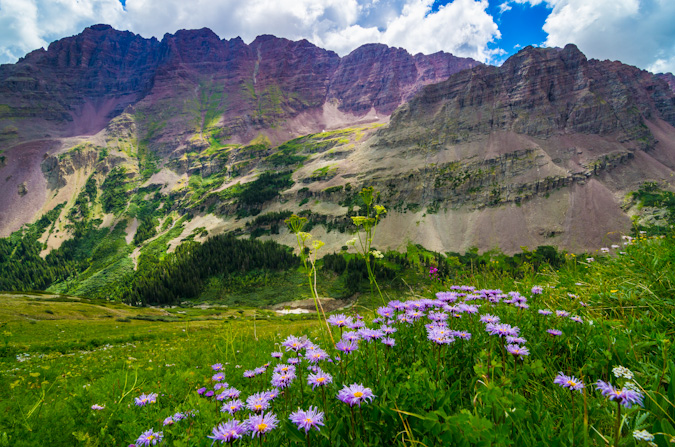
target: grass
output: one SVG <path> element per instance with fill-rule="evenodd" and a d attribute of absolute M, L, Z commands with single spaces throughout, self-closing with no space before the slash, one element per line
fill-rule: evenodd
<path fill-rule="evenodd" d="M 390 349 L 379 342 L 358 342 L 359 349 L 350 355 L 337 351 L 317 320 L 273 316 L 269 311 L 224 306 L 160 309 L 131 307 L 113 303 L 41 294 L 0 295 L 0 316 L 3 346 L 0 366 L 0 445 L 128 445 L 150 428 L 164 433 L 163 445 L 210 446 L 212 428 L 231 417 L 219 411 L 222 402 L 199 396 L 198 388 L 214 389 L 211 365 L 221 362 L 228 385 L 242 391 L 242 401 L 252 393 L 271 388 L 272 366 L 296 355 L 280 346 L 289 334 L 305 335 L 335 359 L 319 366 L 334 377 L 325 394 L 299 382 L 308 380 L 305 363 L 296 371 L 302 374 L 271 405 L 281 424 L 264 437 L 267 445 L 457 445 L 476 446 L 603 445 L 614 443 L 618 415 L 620 447 L 647 445 L 632 438 L 634 429 L 654 432 L 656 445 L 665 447 L 675 435 L 675 366 L 673 360 L 675 285 L 675 240 L 672 235 L 665 238 L 641 236 L 590 261 L 572 256 L 559 269 L 508 277 L 498 274 L 494 265 L 447 282 L 438 281 L 410 290 L 405 298 L 427 307 L 438 292 L 453 290 L 453 284 L 515 292 L 526 298 L 529 310 L 504 303 L 508 294 L 492 305 L 481 291 L 482 298 L 465 301 L 469 305 L 480 304 L 479 314 L 461 313 L 448 321 L 452 330 L 471 332 L 470 341 L 457 336 L 451 344 L 438 345 L 427 339 L 427 317 L 414 322 L 392 322 L 396 346 Z M 645 403 L 621 410 L 594 389 L 598 378 L 622 387 L 628 380 L 612 374 L 617 365 L 632 370 L 634 386 L 643 394 Z M 477 317 L 488 313 L 500 317 L 502 322 L 518 327 L 530 354 L 520 359 L 505 353 L 503 339 L 488 334 Z M 325 412 L 323 427 L 306 435 L 288 420 L 289 412 L 312 405 Z M 370 388 L 376 397 L 353 409 L 334 398 L 340 389 L 355 382 Z M 559 371 L 578 377 L 587 387 L 575 394 L 552 383 Z M 368 327 L 380 327 L 373 308 L 357 307 Z M 157 402 L 143 407 L 134 406 L 135 396 L 158 392 Z M 163 427 L 166 417 L 193 409 L 197 414 Z M 253 379 L 244 379 L 243 372 L 270 363 L 270 368 Z M 439 296 L 454 306 L 467 297 L 447 294 Z M 279 292 L 289 278 L 281 277 L 267 285 Z M 270 357 L 270 351 L 285 351 L 280 362 Z M 552 327 L 563 333 L 555 338 L 545 331 Z M 337 340 L 343 331 L 333 326 L 331 335 Z M 553 316 L 542 316 L 538 309 L 554 310 Z M 247 436 L 237 444 L 257 445 Z M 104 411 L 90 410 L 93 404 L 105 405 Z M 235 416 L 241 421 L 250 413 L 246 411 Z M 569 312 L 569 316 L 556 316 L 556 310 Z M 531 292 L 534 285 L 541 286 L 542 293 Z M 420 249 L 410 256 L 426 257 Z M 569 319 L 578 314 L 582 324 Z"/>

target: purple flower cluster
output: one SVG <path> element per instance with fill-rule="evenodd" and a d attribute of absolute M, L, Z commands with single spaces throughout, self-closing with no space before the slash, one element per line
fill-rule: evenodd
<path fill-rule="evenodd" d="M 602 395 L 612 400 L 616 401 L 621 405 L 627 408 L 631 408 L 635 404 L 643 405 L 643 395 L 639 392 L 625 387 L 620 390 L 613 387 L 610 383 L 599 380 L 596 383 L 596 389 L 600 391 Z"/>
<path fill-rule="evenodd" d="M 558 385 L 571 391 L 577 391 L 581 392 L 581 390 L 585 387 L 582 381 L 573 376 L 569 376 L 565 375 L 560 371 L 554 380 L 553 383 Z"/>
<path fill-rule="evenodd" d="M 347 387 L 346 384 L 339 392 L 337 396 L 338 399 L 343 402 L 346 403 L 352 407 L 356 405 L 360 407 L 362 402 L 366 401 L 367 398 L 371 401 L 375 397 L 370 388 L 366 388 L 361 384 L 357 384 L 355 383 Z"/>
<path fill-rule="evenodd" d="M 158 396 L 156 393 L 151 393 L 147 395 L 142 393 L 139 397 L 135 398 L 135 405 L 140 406 L 144 406 L 151 403 L 156 403 L 156 400 Z"/>
<path fill-rule="evenodd" d="M 310 406 L 308 410 L 306 411 L 299 409 L 295 412 L 291 413 L 290 418 L 289 416 L 290 421 L 296 424 L 299 430 L 304 429 L 307 434 L 311 428 L 315 428 L 316 430 L 320 430 L 318 426 L 324 426 L 323 420 L 324 414 L 323 412 L 319 412 L 317 408 Z"/>

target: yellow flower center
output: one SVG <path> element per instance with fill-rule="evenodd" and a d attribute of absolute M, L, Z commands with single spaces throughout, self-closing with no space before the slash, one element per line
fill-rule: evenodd
<path fill-rule="evenodd" d="M 359 391 L 358 391 L 354 393 L 354 397 L 359 398 L 363 396 L 363 392 Z"/>
<path fill-rule="evenodd" d="M 267 428 L 267 424 L 263 423 L 262 423 L 258 425 L 257 428 L 258 431 L 263 431 Z"/>
<path fill-rule="evenodd" d="M 256 409 L 260 409 L 263 407 L 259 404 L 256 404 L 255 407 Z"/>
<path fill-rule="evenodd" d="M 154 435 L 150 435 L 147 437 L 148 441 L 152 441 L 155 437 Z"/>
<path fill-rule="evenodd" d="M 344 322 L 344 320 L 340 320 L 339 319 L 338 324 L 343 324 Z"/>
<path fill-rule="evenodd" d="M 320 377 L 316 379 L 318 383 L 319 382 L 322 383 L 326 380 L 325 379 L 324 377 Z"/>
<path fill-rule="evenodd" d="M 306 422 L 311 424 L 313 422 L 312 419 L 308 418 L 306 418 L 305 421 Z"/>

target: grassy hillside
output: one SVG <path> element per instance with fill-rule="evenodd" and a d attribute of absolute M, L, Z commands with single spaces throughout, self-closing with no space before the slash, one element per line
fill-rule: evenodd
<path fill-rule="evenodd" d="M 295 379 L 274 398 L 265 414 L 275 414 L 280 424 L 262 437 L 268 445 L 535 445 L 609 445 L 647 445 L 637 430 L 650 431 L 657 446 L 667 446 L 675 435 L 675 367 L 672 344 L 675 325 L 675 238 L 644 235 L 592 260 L 569 259 L 557 269 L 506 276 L 484 267 L 459 281 L 433 281 L 429 288 L 408 290 L 409 311 L 358 307 L 347 312 L 352 319 L 359 313 L 368 328 L 393 327 L 394 347 L 384 346 L 379 335 L 362 331 L 357 350 L 349 355 L 336 349 L 333 342 L 352 330 L 331 326 L 330 337 L 323 323 L 311 317 L 279 317 L 253 309 L 152 309 L 44 295 L 2 296 L 0 304 L 3 320 L 3 356 L 0 362 L 0 445 L 141 445 L 138 438 L 151 429 L 162 434 L 161 445 L 208 446 L 217 424 L 234 419 L 241 421 L 254 414 L 245 408 L 230 416 L 216 397 L 225 389 L 237 388 L 242 401 L 257 392 L 272 389 L 273 367 L 300 357 Z M 486 332 L 485 315 L 492 315 L 520 329 L 518 345 L 530 353 L 514 356 L 505 338 Z M 322 431 L 311 429 L 307 435 L 288 419 L 291 412 L 313 406 L 324 413 Z M 335 398 L 344 384 L 368 387 L 375 396 L 354 407 Z M 324 350 L 331 360 L 309 361 L 316 349 L 288 350 L 280 345 L 290 335 L 302 336 Z M 637 394 L 630 394 L 631 408 L 623 407 L 595 390 L 598 379 Z M 453 337 L 439 339 L 424 326 L 449 315 L 447 330 L 457 331 Z M 316 366 L 332 376 L 332 383 L 313 390 L 306 380 Z M 581 391 L 571 391 L 554 383 L 559 371 L 586 385 Z M 158 393 L 155 403 L 137 407 L 134 400 L 143 394 Z M 211 365 L 221 363 L 227 385 L 217 385 Z M 235 443 L 243 445 L 259 443 L 248 434 Z M 261 367 L 253 378 L 245 378 L 243 372 Z M 188 415 L 185 419 L 166 419 L 177 413 Z M 281 360 L 269 355 L 276 351 L 283 352 Z M 561 335 L 551 335 L 548 330 L 559 330 Z M 389 304 L 400 309 L 400 301 Z"/>

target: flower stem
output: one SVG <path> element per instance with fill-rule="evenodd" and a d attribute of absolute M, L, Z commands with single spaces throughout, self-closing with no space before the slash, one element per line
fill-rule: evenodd
<path fill-rule="evenodd" d="M 617 400 L 617 416 L 615 428 L 615 447 L 619 446 L 620 433 L 621 423 L 621 405 Z"/>

